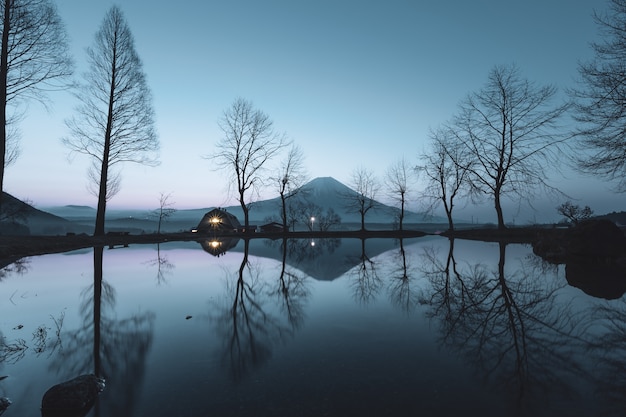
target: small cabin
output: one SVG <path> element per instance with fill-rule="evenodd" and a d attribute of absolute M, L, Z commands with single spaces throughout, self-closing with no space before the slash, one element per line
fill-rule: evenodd
<path fill-rule="evenodd" d="M 196 228 L 198 233 L 225 232 L 233 232 L 241 228 L 241 224 L 237 218 L 237 217 L 223 209 L 219 208 L 215 208 L 204 215 Z"/>
<path fill-rule="evenodd" d="M 260 232 L 269 233 L 283 233 L 285 230 L 283 224 L 276 222 L 273 222 L 260 226 Z"/>

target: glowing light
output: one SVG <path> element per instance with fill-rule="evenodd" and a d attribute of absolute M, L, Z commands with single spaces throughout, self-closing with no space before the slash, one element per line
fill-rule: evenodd
<path fill-rule="evenodd" d="M 221 244 L 221 242 L 219 241 L 212 241 L 209 243 L 212 248 L 218 248 Z"/>
<path fill-rule="evenodd" d="M 221 223 L 221 219 L 218 217 L 214 217 L 210 219 L 210 222 L 214 224 Z"/>

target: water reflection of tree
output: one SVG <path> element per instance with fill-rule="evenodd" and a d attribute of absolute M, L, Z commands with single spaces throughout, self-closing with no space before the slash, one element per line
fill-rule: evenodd
<path fill-rule="evenodd" d="M 412 286 L 414 279 L 408 259 L 404 247 L 403 239 L 399 239 L 399 249 L 391 263 L 394 267 L 390 272 L 390 276 L 388 286 L 389 295 L 391 302 L 403 310 L 408 313 L 412 311 L 419 301 L 419 293 L 413 290 Z"/>
<path fill-rule="evenodd" d="M 427 272 L 432 288 L 422 299 L 430 308 L 428 315 L 441 323 L 441 343 L 460 352 L 475 366 L 486 382 L 493 382 L 495 386 L 506 387 L 515 398 L 519 410 L 526 405 L 525 400 L 531 396 L 540 396 L 549 393 L 571 394 L 574 389 L 573 384 L 579 377 L 588 377 L 577 354 L 586 344 L 583 336 L 585 328 L 569 304 L 556 302 L 557 293 L 564 285 L 548 279 L 523 266 L 515 272 L 505 272 L 506 243 L 499 244 L 499 260 L 497 270 L 493 271 L 481 264 L 469 265 L 468 270 L 460 271 L 454 259 L 454 241 L 450 240 L 450 250 L 444 263 L 432 251 L 426 254 L 425 260 L 431 264 Z"/>
<path fill-rule="evenodd" d="M 379 276 L 376 263 L 366 254 L 366 239 L 361 239 L 361 252 L 359 256 L 355 257 L 348 257 L 348 263 L 357 265 L 350 272 L 354 297 L 359 301 L 364 304 L 371 302 L 379 293 L 383 286 L 382 280 Z"/>
<path fill-rule="evenodd" d="M 282 239 L 282 259 L 280 273 L 278 279 L 270 290 L 269 294 L 277 298 L 282 311 L 286 316 L 288 321 L 294 330 L 300 327 L 305 318 L 304 307 L 310 293 L 307 287 L 306 276 L 291 268 L 287 268 L 287 261 L 289 250 L 289 239 Z"/>
<path fill-rule="evenodd" d="M 157 257 L 148 261 L 148 265 L 151 266 L 156 267 L 157 270 L 156 275 L 156 280 L 158 285 L 166 283 L 166 275 L 171 273 L 175 267 L 175 265 L 171 263 L 165 255 L 161 253 L 160 249 L 160 245 L 161 244 L 157 243 Z"/>
<path fill-rule="evenodd" d="M 304 303 L 309 293 L 303 278 L 287 269 L 285 265 L 286 254 L 283 250 L 283 262 L 277 283 L 272 287 L 268 286 L 268 282 L 262 279 L 260 266 L 249 260 L 249 240 L 245 239 L 242 262 L 239 267 L 234 281 L 226 278 L 226 296 L 223 303 L 215 308 L 215 314 L 212 318 L 216 325 L 216 331 L 223 341 L 222 352 L 222 363 L 228 367 L 234 380 L 241 380 L 253 370 L 261 366 L 271 358 L 273 345 L 292 336 L 294 331 L 300 326 L 304 317 Z M 281 306 L 288 324 L 272 311 L 269 301 L 277 296 L 281 301 Z"/>
<path fill-rule="evenodd" d="M 601 326 L 600 336 L 596 338 L 590 351 L 595 352 L 596 360 L 596 369 L 598 373 L 596 393 L 599 397 L 605 399 L 602 403 L 606 406 L 605 415 L 610 416 L 623 416 L 626 409 L 626 299 L 621 299 L 617 301 L 598 303 L 594 309 L 593 318 L 599 322 Z"/>
<path fill-rule="evenodd" d="M 107 402 L 108 409 L 103 415 L 126 415 L 130 410 L 140 388 L 144 375 L 145 358 L 152 342 L 154 317 L 153 313 L 138 313 L 126 319 L 113 319 L 116 300 L 115 289 L 103 279 L 103 247 L 95 247 L 94 252 L 94 284 L 83 291 L 81 309 L 83 326 L 76 330 L 63 334 L 63 349 L 51 364 L 51 367 L 64 376 L 64 379 L 70 379 L 80 374 L 91 373 L 106 379 L 107 383 L 106 395 L 116 400 Z M 96 414 L 100 413 L 96 402 Z"/>
<path fill-rule="evenodd" d="M 28 258 L 21 258 L 19 259 L 0 261 L 0 282 L 12 275 L 22 275 L 28 271 L 29 266 L 29 262 L 30 262 Z"/>

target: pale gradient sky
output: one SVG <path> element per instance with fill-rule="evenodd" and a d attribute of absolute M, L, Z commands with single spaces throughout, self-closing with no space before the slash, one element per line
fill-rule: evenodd
<path fill-rule="evenodd" d="M 124 0 L 120 6 L 135 37 L 136 47 L 153 93 L 157 128 L 161 143 L 160 166 L 154 168 L 132 165 L 124 166 L 121 191 L 108 203 L 111 208 L 156 208 L 160 192 L 171 193 L 177 209 L 236 204 L 225 192 L 224 174 L 211 169 L 211 162 L 201 157 L 213 152 L 221 134 L 216 123 L 222 112 L 240 95 L 271 116 L 277 130 L 284 132 L 303 148 L 310 177 L 331 176 L 349 185 L 352 170 L 360 166 L 373 169 L 381 178 L 386 168 L 401 156 L 416 162 L 426 143 L 428 132 L 455 114 L 460 100 L 483 85 L 493 65 L 516 63 L 525 77 L 540 83 L 551 83 L 561 88 L 571 86 L 577 76 L 577 62 L 591 57 L 589 43 L 599 35 L 591 16 L 594 7 L 603 10 L 608 4 L 602 0 L 447 0 L 439 1 L 411 0 L 361 1 L 352 0 L 280 1 L 237 0 L 225 2 L 207 1 Z M 76 102 L 69 93 L 52 93 L 49 112 L 33 102 L 22 125 L 21 156 L 6 172 L 5 190 L 19 198 L 28 199 L 37 207 L 72 204 L 96 205 L 96 198 L 86 191 L 88 159 L 79 155 L 70 162 L 60 139 L 68 133 L 63 121 L 71 116 Z M 114 2 L 102 0 L 57 0 L 59 14 L 66 24 L 79 75 L 84 71 L 85 47 L 90 46 L 106 12 Z M 597 213 L 624 209 L 625 196 L 612 194 L 609 184 L 574 175 L 562 185 L 578 203 L 591 205 Z M 458 208 L 461 217 L 480 216 L 478 208 Z M 546 209 L 554 212 L 555 202 L 549 202 Z M 521 224 L 529 217 L 514 219 Z M 509 211 L 507 221 L 515 218 Z"/>

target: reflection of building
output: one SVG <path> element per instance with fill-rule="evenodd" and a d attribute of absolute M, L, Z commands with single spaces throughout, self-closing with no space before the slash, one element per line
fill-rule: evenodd
<path fill-rule="evenodd" d="M 235 231 L 241 227 L 239 220 L 232 214 L 223 209 L 215 208 L 205 214 L 199 223 L 196 229 L 198 233 L 223 232 L 231 232 Z"/>
<path fill-rule="evenodd" d="M 215 238 L 203 240 L 199 242 L 204 250 L 209 253 L 213 255 L 218 257 L 226 253 L 227 251 L 236 247 L 239 241 L 239 238 Z"/>

